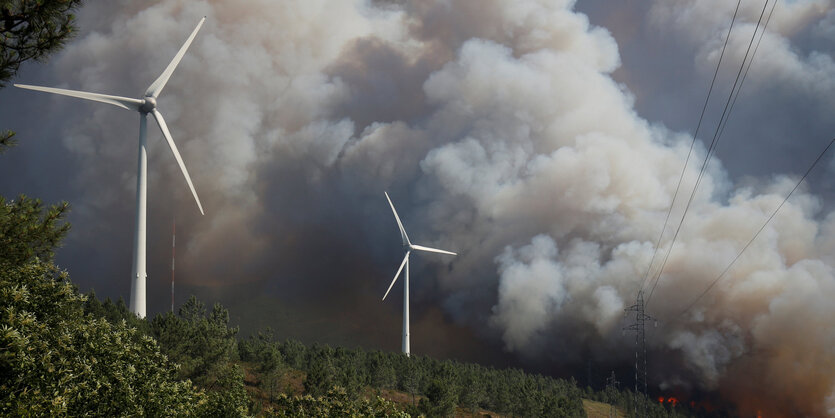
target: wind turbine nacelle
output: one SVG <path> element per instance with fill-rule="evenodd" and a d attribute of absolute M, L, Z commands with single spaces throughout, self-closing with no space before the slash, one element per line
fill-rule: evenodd
<path fill-rule="evenodd" d="M 150 96 L 146 96 L 143 101 L 143 104 L 139 107 L 139 111 L 143 113 L 148 113 L 152 111 L 156 108 L 156 100 L 155 98 Z"/>

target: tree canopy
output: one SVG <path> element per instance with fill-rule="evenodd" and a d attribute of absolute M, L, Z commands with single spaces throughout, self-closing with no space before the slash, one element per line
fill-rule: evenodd
<path fill-rule="evenodd" d="M 52 258 L 54 249 L 58 246 L 69 229 L 71 225 L 61 221 L 67 212 L 69 205 L 65 202 L 45 208 L 40 200 L 21 196 L 15 201 L 8 201 L 0 195 L 0 263 L 9 266 L 18 266 L 33 262 L 37 259 L 48 261 Z"/>
<path fill-rule="evenodd" d="M 177 379 L 178 366 L 161 353 L 156 341 L 132 328 L 124 321 L 114 323 L 85 313 L 84 306 L 85 299 L 69 281 L 69 275 L 55 266 L 52 260 L 52 251 L 69 228 L 63 219 L 67 207 L 63 204 L 44 209 L 39 201 L 22 197 L 14 202 L 0 201 L 0 230 L 4 234 L 0 242 L 0 373 L 4 377 L 0 384 L 0 415 L 80 415 L 92 413 L 105 416 L 174 414 L 186 416 L 196 414 L 206 402 L 204 394 L 194 388 L 190 381 Z"/>
<path fill-rule="evenodd" d="M 73 11 L 81 4 L 81 0 L 3 0 L 0 4 L 0 87 L 4 86 L 17 72 L 23 62 L 34 59 L 39 60 L 61 48 L 64 44 L 75 32 L 75 18 Z"/>
<path fill-rule="evenodd" d="M 0 5 L 0 89 L 15 76 L 23 63 L 30 60 L 41 60 L 62 47 L 66 41 L 72 37 L 76 30 L 74 11 L 81 4 L 83 0 L 1 0 Z M 10 130 L 0 130 L 0 155 L 15 144 L 15 133 Z"/>

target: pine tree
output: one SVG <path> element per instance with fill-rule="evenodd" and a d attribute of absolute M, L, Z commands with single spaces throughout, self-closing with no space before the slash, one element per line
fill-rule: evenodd
<path fill-rule="evenodd" d="M 60 49 L 63 45 L 75 32 L 75 18 L 72 12 L 81 4 L 81 0 L 3 0 L 0 4 L 0 88 L 4 87 L 7 81 L 15 76 L 22 63 L 32 59 L 39 60 L 44 59 L 47 55 Z M 0 132 L 0 155 L 15 144 L 14 131 L 4 130 Z"/>
<path fill-rule="evenodd" d="M 237 344 L 238 327 L 229 327 L 229 315 L 227 310 L 218 304 L 214 305 L 212 311 L 207 313 L 204 304 L 193 296 L 179 309 L 177 316 L 170 312 L 156 316 L 151 322 L 151 334 L 159 342 L 162 352 L 170 359 L 180 365 L 179 374 L 180 379 L 190 379 L 196 386 L 205 390 L 208 397 L 208 408 L 211 416 L 245 416 L 249 401 L 243 382 L 244 375 L 239 366 L 232 362 Z"/>
<path fill-rule="evenodd" d="M 38 60 L 61 48 L 66 40 L 75 33 L 75 17 L 72 12 L 81 4 L 81 0 L 4 0 L 0 5 L 0 72 L 0 88 L 15 75 L 23 62 L 33 59 Z"/>
<path fill-rule="evenodd" d="M 458 400 L 456 395 L 447 382 L 440 379 L 433 379 L 426 390 L 426 398 L 421 400 L 419 406 L 420 410 L 428 416 L 435 417 L 444 417 L 454 415 L 456 405 Z"/>

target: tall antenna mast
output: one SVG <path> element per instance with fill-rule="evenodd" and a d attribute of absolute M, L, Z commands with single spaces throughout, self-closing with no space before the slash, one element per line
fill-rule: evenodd
<path fill-rule="evenodd" d="M 647 395 L 647 360 L 645 340 L 645 321 L 655 319 L 645 313 L 644 290 L 638 292 L 636 304 L 625 309 L 625 312 L 635 312 L 635 322 L 623 330 L 636 331 L 635 373 L 635 390 L 634 394 L 635 412 L 635 417 L 639 416 L 639 405 L 643 411 L 642 416 L 647 417 L 647 407 L 646 403 Z M 639 397 L 639 392 L 641 388 L 643 396 Z"/>
<path fill-rule="evenodd" d="M 173 218 L 172 227 L 172 252 L 171 275 L 171 312 L 174 313 L 174 293 L 175 271 L 175 255 L 176 233 L 176 218 Z"/>

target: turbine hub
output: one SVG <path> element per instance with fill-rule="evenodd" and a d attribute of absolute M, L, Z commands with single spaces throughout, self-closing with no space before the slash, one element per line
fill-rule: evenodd
<path fill-rule="evenodd" d="M 143 104 L 139 107 L 140 112 L 144 113 L 148 113 L 152 111 L 156 108 L 156 100 L 154 97 L 150 96 L 146 96 L 143 101 Z"/>

